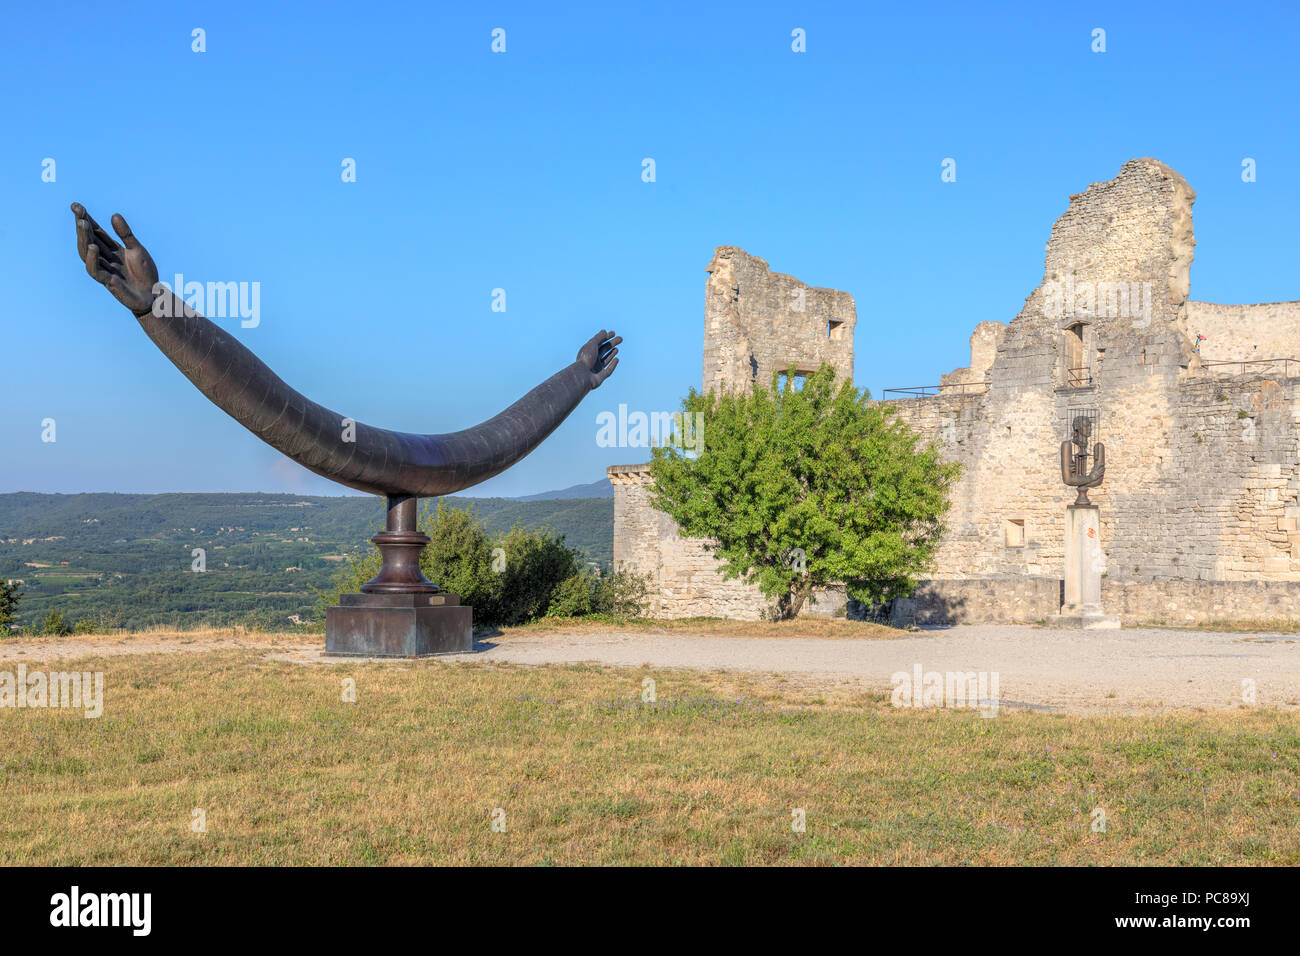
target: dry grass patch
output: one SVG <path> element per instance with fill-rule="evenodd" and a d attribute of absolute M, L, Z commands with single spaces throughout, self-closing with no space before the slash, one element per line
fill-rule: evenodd
<path fill-rule="evenodd" d="M 0 710 L 0 864 L 135 864 L 1295 864 L 1300 862 L 1300 724 L 1295 716 L 1259 711 L 1172 717 L 1073 717 L 1006 711 L 989 720 L 970 712 L 897 710 L 877 695 L 806 689 L 758 676 L 576 666 L 524 667 L 428 661 L 303 666 L 270 660 L 248 648 L 210 653 L 103 657 L 78 666 L 105 671 L 105 712 L 98 720 L 50 710 Z M 1107 832 L 1092 832 L 1089 815 L 1099 806 L 1108 814 Z M 191 832 L 193 809 L 206 810 L 207 833 Z M 795 807 L 806 811 L 807 833 L 790 830 Z M 356 681 L 356 703 L 342 701 L 343 679 Z M 505 811 L 506 832 L 491 832 L 491 813 Z M 656 681 L 656 701 L 641 700 L 645 677 Z"/>

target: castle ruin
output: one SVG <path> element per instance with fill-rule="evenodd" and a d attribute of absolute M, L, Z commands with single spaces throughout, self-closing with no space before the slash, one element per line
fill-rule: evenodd
<path fill-rule="evenodd" d="M 1047 242 L 1044 279 L 1010 323 L 983 321 L 973 329 L 970 365 L 949 373 L 927 394 L 884 399 L 907 423 L 964 466 L 931 575 L 916 591 L 918 621 L 1036 622 L 1060 610 L 1065 508 L 1074 495 L 1061 481 L 1057 452 L 1070 411 L 1095 409 L 1108 456 L 1106 481 L 1091 495 L 1102 511 L 1103 604 L 1129 623 L 1296 618 L 1300 606 L 1300 302 L 1221 306 L 1189 299 L 1194 192 L 1177 172 L 1151 158 L 1125 162 L 1118 176 L 1073 196 Z M 825 360 L 843 377 L 851 377 L 855 308 L 850 294 L 808 286 L 734 247 L 720 247 L 708 269 L 703 388 L 765 386 L 774 370 L 813 371 Z M 766 604 L 756 589 L 722 578 L 703 542 L 680 537 L 671 519 L 648 506 L 648 466 L 626 465 L 607 469 L 615 488 L 615 563 L 652 576 L 655 615 L 757 618 Z M 833 613 L 844 604 L 832 592 L 812 607 L 813 613 Z"/>

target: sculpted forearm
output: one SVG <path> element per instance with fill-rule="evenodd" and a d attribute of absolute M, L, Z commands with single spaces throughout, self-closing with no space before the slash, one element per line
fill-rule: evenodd
<path fill-rule="evenodd" d="M 359 490 L 382 494 L 373 483 L 381 477 L 385 460 L 398 449 L 382 439 L 382 431 L 358 424 L 350 433 L 343 416 L 306 398 L 290 386 L 230 333 L 186 306 L 180 298 L 164 288 L 150 310 L 136 316 L 141 326 L 161 351 L 193 383 L 204 396 L 267 443 L 304 467 Z"/>
<path fill-rule="evenodd" d="M 495 417 L 466 430 L 440 435 L 410 434 L 364 425 L 310 400 L 293 389 L 229 333 L 185 305 L 180 298 L 160 284 L 153 260 L 120 215 L 113 216 L 113 228 L 124 243 L 120 244 L 94 221 L 80 204 L 74 203 L 79 253 L 88 272 L 133 313 L 154 343 L 207 398 L 277 450 L 310 470 L 354 489 L 384 495 L 432 496 L 453 493 L 498 474 L 528 454 L 569 415 L 587 393 L 605 381 L 617 365 L 620 338 L 603 330 L 582 346 L 576 360 Z"/>
<path fill-rule="evenodd" d="M 136 318 L 157 347 L 208 399 L 271 446 L 309 470 L 353 488 L 370 493 L 433 496 L 453 493 L 497 475 L 527 455 L 560 425 L 593 387 L 593 373 L 581 360 L 570 364 L 493 418 L 471 428 L 447 434 L 417 434 L 397 432 L 361 423 L 308 399 L 285 382 L 231 334 L 185 305 L 175 294 L 163 288 L 151 308 Z"/>

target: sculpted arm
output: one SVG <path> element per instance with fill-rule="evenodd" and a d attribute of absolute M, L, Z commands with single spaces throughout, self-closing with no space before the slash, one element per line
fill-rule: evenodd
<path fill-rule="evenodd" d="M 617 366 L 620 337 L 603 330 L 582 346 L 575 360 L 496 416 L 471 428 L 447 434 L 430 435 L 396 432 L 351 421 L 298 393 L 231 335 L 184 304 L 180 298 L 159 284 L 156 265 L 119 214 L 111 220 L 120 245 L 89 216 L 82 205 L 74 203 L 79 252 L 88 272 L 132 312 L 154 343 L 205 396 L 268 444 L 310 470 L 355 489 L 376 494 L 430 496 L 453 493 L 496 475 L 527 455 L 570 415 L 586 394 L 604 382 Z"/>

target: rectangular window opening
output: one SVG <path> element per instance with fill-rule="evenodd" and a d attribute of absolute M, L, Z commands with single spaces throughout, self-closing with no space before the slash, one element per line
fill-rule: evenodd
<path fill-rule="evenodd" d="M 1066 384 L 1071 387 L 1085 387 L 1091 385 L 1091 365 L 1086 354 L 1084 344 L 1085 326 L 1081 323 L 1077 323 L 1064 330 L 1065 346 L 1065 372 Z"/>
<path fill-rule="evenodd" d="M 792 390 L 797 391 L 801 390 L 806 383 L 807 377 L 813 373 L 806 371 L 796 371 L 791 384 Z M 786 391 L 788 378 L 788 373 L 784 372 L 778 374 L 778 392 L 782 394 Z"/>

